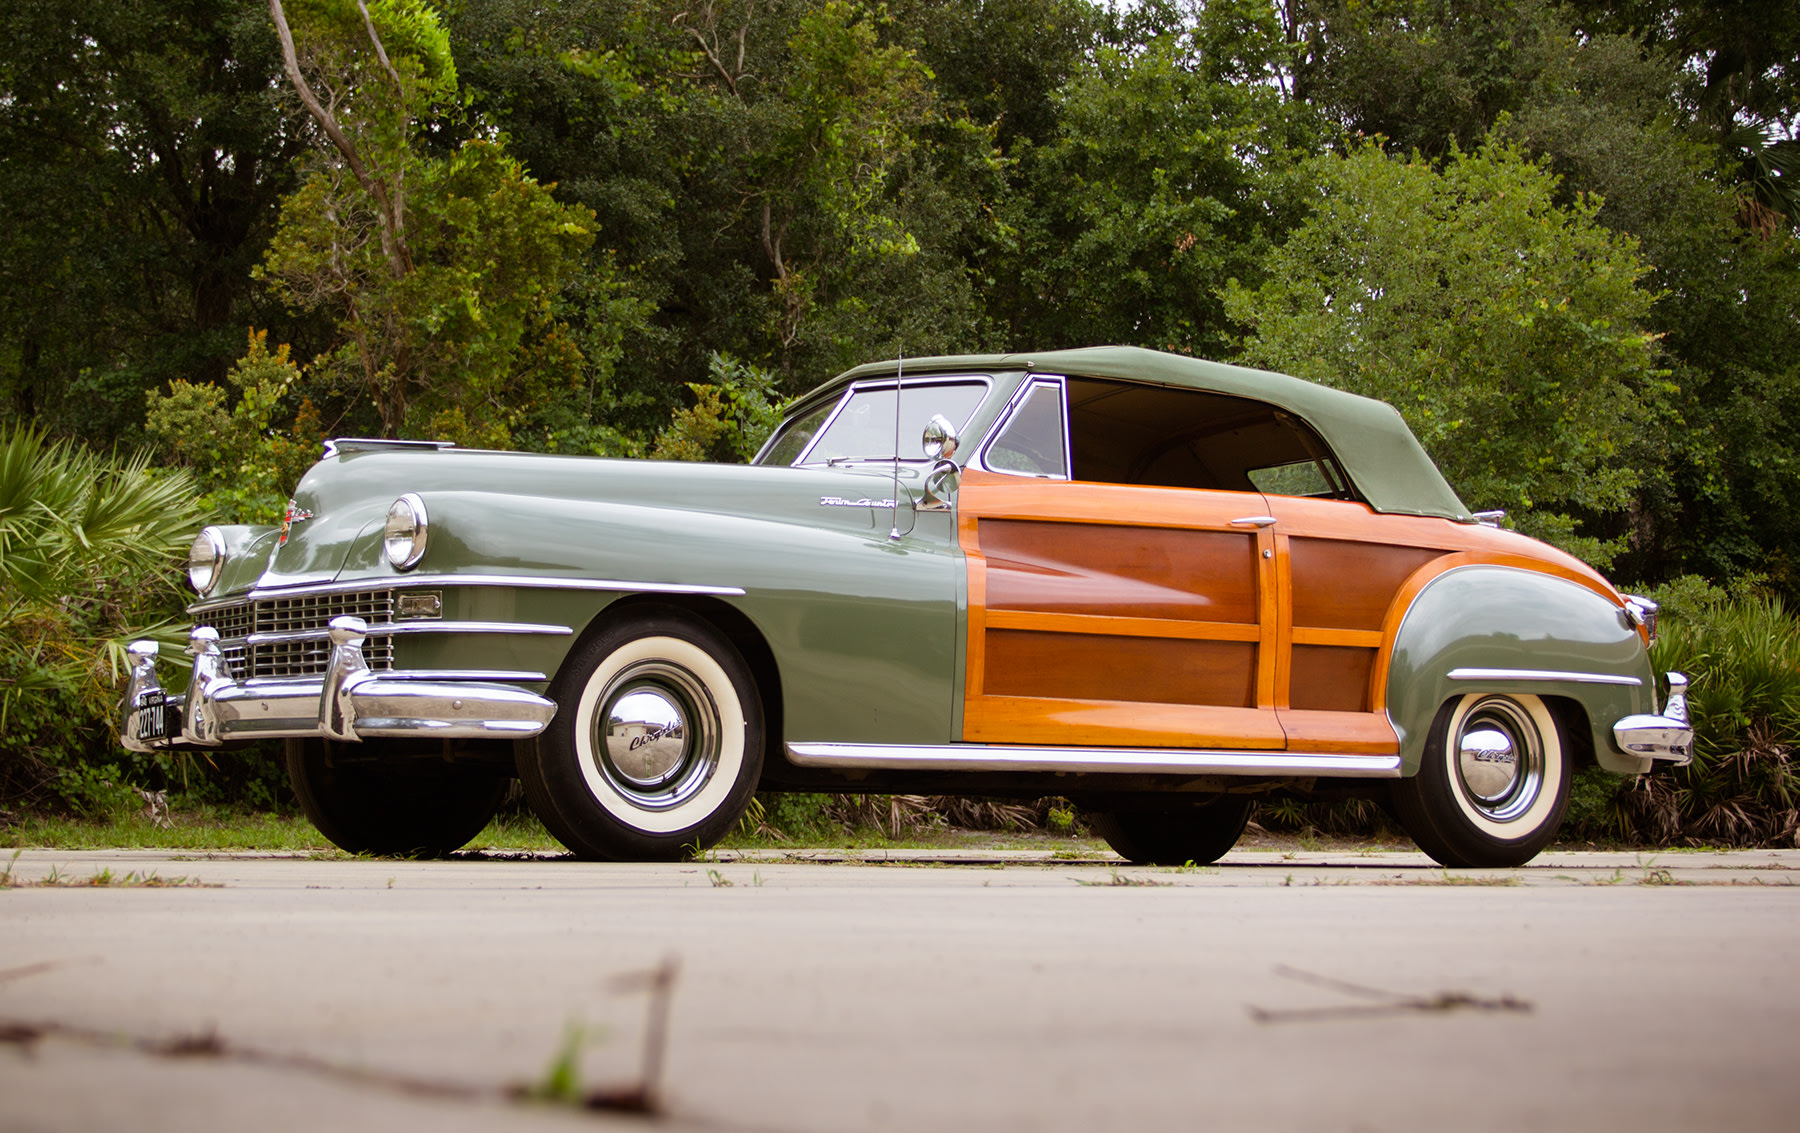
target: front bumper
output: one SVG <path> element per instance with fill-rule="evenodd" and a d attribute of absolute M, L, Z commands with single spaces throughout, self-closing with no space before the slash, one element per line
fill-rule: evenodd
<path fill-rule="evenodd" d="M 1691 762 L 1693 751 L 1693 731 L 1687 711 L 1686 692 L 1688 682 L 1684 674 L 1673 672 L 1667 674 L 1670 692 L 1661 715 L 1640 714 L 1625 717 L 1613 725 L 1615 739 L 1622 751 L 1681 767 Z"/>
<path fill-rule="evenodd" d="M 162 688 L 155 671 L 156 643 L 133 643 L 131 680 L 122 708 L 120 741 L 134 751 L 214 748 L 229 741 L 312 736 L 351 743 L 377 737 L 521 739 L 537 735 L 547 726 L 557 707 L 554 701 L 513 685 L 481 680 L 443 679 L 439 674 L 370 670 L 361 650 L 368 627 L 362 619 L 345 616 L 330 621 L 331 656 L 323 676 L 236 680 L 227 675 L 216 630 L 197 626 L 190 635 L 191 669 L 186 694 L 171 695 Z"/>

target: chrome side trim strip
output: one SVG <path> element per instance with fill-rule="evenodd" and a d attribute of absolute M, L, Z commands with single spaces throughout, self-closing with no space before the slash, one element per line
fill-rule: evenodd
<path fill-rule="evenodd" d="M 1459 681 L 1535 681 L 1637 686 L 1642 684 L 1642 680 L 1634 676 L 1583 672 L 1512 669 L 1458 668 L 1448 674 L 1449 679 Z"/>
<path fill-rule="evenodd" d="M 250 592 L 199 603 L 186 607 L 190 614 L 200 614 L 217 607 L 241 602 L 286 597 L 387 589 L 465 586 L 484 586 L 732 596 L 743 596 L 745 591 L 742 587 L 545 576 L 483 575 L 462 574 L 431 576 L 372 576 L 355 580 L 326 583 L 303 583 L 286 586 L 253 588 Z"/>
<path fill-rule="evenodd" d="M 1178 749 L 1072 748 L 972 744 L 904 745 L 837 743 L 787 744 L 788 757 L 798 766 L 861 769 L 1091 773 L 1100 774 L 1194 774 L 1289 777 L 1401 778 L 1401 756 L 1283 751 L 1231 751 Z"/>
<path fill-rule="evenodd" d="M 540 635 L 571 635 L 572 627 L 548 624 L 471 621 L 431 621 L 427 622 L 379 623 L 367 625 L 366 636 L 421 633 L 456 633 Z M 323 640 L 329 637 L 329 628 L 249 634 L 244 640 L 247 645 L 255 645 L 312 640 Z"/>

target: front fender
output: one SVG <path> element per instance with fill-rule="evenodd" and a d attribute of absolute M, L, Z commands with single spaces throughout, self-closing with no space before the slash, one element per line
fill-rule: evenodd
<path fill-rule="evenodd" d="M 1391 656 L 1387 684 L 1388 716 L 1400 739 L 1404 775 L 1417 773 L 1431 722 L 1444 702 L 1467 692 L 1495 692 L 1569 698 L 1585 709 L 1597 762 L 1608 771 L 1631 774 L 1648 771 L 1652 762 L 1619 750 L 1611 726 L 1624 715 L 1655 712 L 1655 678 L 1642 639 L 1624 617 L 1620 607 L 1591 588 L 1563 578 L 1508 566 L 1472 565 L 1448 570 L 1421 588 L 1401 622 Z M 1497 670 L 1528 676 L 1452 679 L 1457 670 Z"/>

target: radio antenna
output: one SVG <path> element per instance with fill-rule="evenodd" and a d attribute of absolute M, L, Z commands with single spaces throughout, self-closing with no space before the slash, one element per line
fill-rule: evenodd
<path fill-rule="evenodd" d="M 903 536 L 898 527 L 898 514 L 900 503 L 900 448 L 901 428 L 900 423 L 903 380 L 904 351 L 902 348 L 896 363 L 895 408 L 892 520 L 889 540 L 898 540 Z"/>

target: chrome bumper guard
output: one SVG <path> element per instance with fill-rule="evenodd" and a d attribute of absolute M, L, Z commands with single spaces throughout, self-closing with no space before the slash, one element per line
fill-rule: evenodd
<path fill-rule="evenodd" d="M 330 621 L 331 652 L 326 672 L 318 677 L 236 680 L 227 675 L 216 629 L 203 625 L 191 630 L 189 651 L 193 658 L 186 694 L 169 695 L 156 675 L 157 643 L 143 640 L 130 645 L 131 675 L 122 710 L 120 742 L 134 752 L 215 747 L 229 740 L 316 736 L 350 743 L 378 737 L 515 739 L 535 736 L 547 726 L 556 709 L 556 702 L 513 685 L 480 681 L 432 679 L 430 674 L 370 671 L 361 649 L 369 628 L 363 619 L 345 616 Z"/>
<path fill-rule="evenodd" d="M 1660 715 L 1632 715 L 1619 720 L 1613 727 L 1615 739 L 1621 749 L 1625 752 L 1681 766 L 1691 763 L 1693 751 L 1693 730 L 1688 717 L 1686 691 L 1689 682 L 1682 673 L 1670 672 L 1667 676 L 1669 687 L 1669 697 Z"/>

